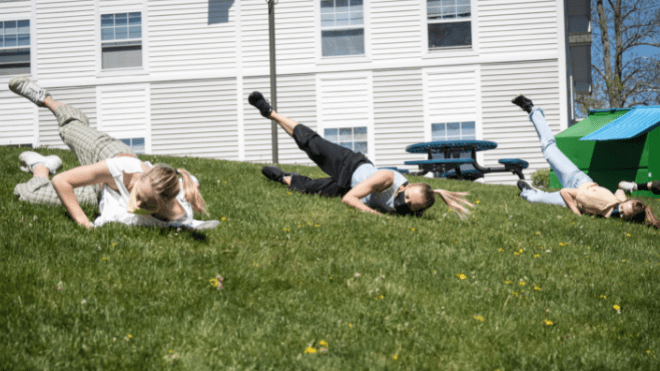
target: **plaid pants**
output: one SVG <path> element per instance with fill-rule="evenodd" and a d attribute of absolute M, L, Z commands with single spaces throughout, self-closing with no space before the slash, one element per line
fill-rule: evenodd
<path fill-rule="evenodd" d="M 58 123 L 60 136 L 65 144 L 73 151 L 81 165 L 90 165 L 106 159 L 113 158 L 120 154 L 130 154 L 136 156 L 132 149 L 117 139 L 90 127 L 88 119 L 84 113 L 72 106 L 65 105 L 58 108 L 55 112 Z M 28 182 L 19 184 L 14 189 L 14 193 L 21 200 L 36 204 L 57 205 L 62 205 L 60 200 L 49 178 L 43 177 L 33 177 Z M 79 204 L 98 205 L 98 196 L 100 188 L 97 184 L 73 189 Z"/>

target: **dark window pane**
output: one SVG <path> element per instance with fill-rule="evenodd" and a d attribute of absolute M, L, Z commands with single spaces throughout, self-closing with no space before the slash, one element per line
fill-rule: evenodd
<path fill-rule="evenodd" d="M 463 122 L 461 125 L 461 133 L 462 139 L 469 139 L 471 140 L 476 139 L 475 128 L 475 123 L 473 122 Z"/>
<path fill-rule="evenodd" d="M 115 39 L 120 40 L 129 38 L 128 37 L 128 27 L 116 27 L 115 30 Z"/>
<path fill-rule="evenodd" d="M 114 15 L 111 14 L 101 15 L 101 27 L 110 27 L 114 26 Z"/>
<path fill-rule="evenodd" d="M 323 56 L 359 55 L 364 54 L 364 29 L 356 29 L 352 30 L 332 30 L 322 31 L 322 52 Z"/>
<path fill-rule="evenodd" d="M 30 35 L 28 34 L 19 34 L 18 37 L 18 46 L 29 46 L 30 44 Z"/>
<path fill-rule="evenodd" d="M 123 14 L 115 14 L 115 26 L 126 26 L 127 24 L 127 14 L 125 13 L 121 13 Z"/>
<path fill-rule="evenodd" d="M 113 40 L 114 38 L 114 28 L 102 28 L 101 31 L 102 40 Z"/>
<path fill-rule="evenodd" d="M 29 34 L 30 32 L 30 25 L 29 20 L 20 20 L 22 21 L 18 21 L 18 33 L 21 34 Z"/>
<path fill-rule="evenodd" d="M 321 13 L 333 13 L 334 11 L 334 5 L 332 0 L 321 0 Z"/>
<path fill-rule="evenodd" d="M 142 37 L 141 32 L 141 26 L 131 26 L 133 27 L 129 27 L 129 38 L 140 38 Z"/>
<path fill-rule="evenodd" d="M 448 123 L 447 126 L 447 136 L 450 137 L 459 137 L 460 135 L 460 123 Z"/>
<path fill-rule="evenodd" d="M 357 141 L 366 141 L 367 139 L 367 127 L 355 127 L 354 130 L 354 140 Z"/>
<path fill-rule="evenodd" d="M 16 34 L 17 32 L 17 22 L 15 21 L 5 21 L 4 24 L 4 31 L 5 35 L 9 35 Z"/>
<path fill-rule="evenodd" d="M 448 23 L 442 23 L 428 24 L 429 48 L 433 48 L 459 46 L 471 46 L 471 22 L 450 22 Z"/>
<path fill-rule="evenodd" d="M 129 13 L 129 24 L 132 25 L 141 25 L 141 13 L 139 12 Z"/>
<path fill-rule="evenodd" d="M 441 124 L 432 124 L 432 140 L 444 140 L 446 136 L 445 129 L 445 124 L 443 123 Z"/>
<path fill-rule="evenodd" d="M 339 145 L 341 145 L 341 146 L 352 150 L 353 149 L 352 142 L 340 142 Z"/>
<path fill-rule="evenodd" d="M 4 46 L 7 47 L 13 47 L 17 46 L 17 36 L 15 35 L 5 35 L 4 40 Z"/>
<path fill-rule="evenodd" d="M 339 141 L 342 142 L 350 142 L 353 140 L 352 133 L 352 128 L 340 128 L 339 131 Z"/>
<path fill-rule="evenodd" d="M 127 139 L 120 139 L 120 141 L 124 143 L 126 145 L 130 147 L 131 143 L 131 139 L 129 138 Z"/>
<path fill-rule="evenodd" d="M 355 152 L 359 152 L 365 154 L 367 154 L 368 150 L 367 142 L 355 142 L 354 145 L 354 150 Z"/>
<path fill-rule="evenodd" d="M 325 129 L 324 131 L 324 135 L 325 139 L 334 143 L 338 142 L 338 130 L 336 129 Z"/>

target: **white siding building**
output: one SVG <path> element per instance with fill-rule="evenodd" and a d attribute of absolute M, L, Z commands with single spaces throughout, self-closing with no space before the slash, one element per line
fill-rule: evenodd
<path fill-rule="evenodd" d="M 568 127 L 572 119 L 572 82 L 564 0 L 279 0 L 276 9 L 278 111 L 319 131 L 324 137 L 365 152 L 376 165 L 403 167 L 403 161 L 426 158 L 404 152 L 406 145 L 436 138 L 472 138 L 496 141 L 499 148 L 477 155 L 483 166 L 498 166 L 497 159 L 515 157 L 530 161 L 525 174 L 547 167 L 536 134 L 523 112 L 509 102 L 517 93 L 524 93 L 545 109 L 546 117 L 555 133 Z M 17 74 L 30 75 L 59 100 L 81 108 L 96 127 L 130 143 L 138 152 L 259 162 L 272 162 L 270 121 L 264 119 L 247 102 L 247 95 L 255 89 L 269 96 L 268 12 L 265 0 L 0 0 L 0 106 L 0 145 L 19 144 L 65 148 L 57 134 L 56 121 L 50 113 L 9 92 L 6 82 Z M 283 131 L 279 133 L 279 163 L 311 163 Z M 485 182 L 514 184 L 517 177 L 509 173 L 487 174 Z"/>

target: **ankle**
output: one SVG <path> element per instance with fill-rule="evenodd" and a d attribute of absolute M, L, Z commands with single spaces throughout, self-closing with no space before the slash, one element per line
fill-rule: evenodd
<path fill-rule="evenodd" d="M 32 173 L 34 177 L 44 177 L 48 178 L 50 173 L 50 171 L 47 166 L 43 163 L 37 163 L 32 165 Z"/>

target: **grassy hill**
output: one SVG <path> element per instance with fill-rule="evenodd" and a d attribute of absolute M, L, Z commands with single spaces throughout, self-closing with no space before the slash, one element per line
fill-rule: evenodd
<path fill-rule="evenodd" d="M 462 222 L 440 201 L 422 218 L 373 216 L 349 209 L 337 200 L 288 192 L 284 186 L 264 179 L 259 165 L 202 159 L 143 156 L 149 160 L 187 168 L 200 179 L 211 219 L 222 220 L 217 229 L 201 233 L 110 225 L 89 231 L 75 225 L 61 208 L 20 203 L 12 193 L 14 185 L 31 177 L 17 168 L 20 149 L 0 147 L 0 227 L 0 369 L 216 370 L 279 369 L 340 370 L 392 369 L 492 370 L 650 370 L 660 368 L 660 232 L 640 225 L 573 214 L 566 208 L 524 203 L 515 187 L 430 179 L 432 186 L 470 193 L 469 199 L 477 204 L 473 216 Z M 40 153 L 61 155 L 66 170 L 78 163 L 69 151 L 39 149 Z M 304 167 L 284 167 L 311 176 L 321 175 L 320 170 Z M 213 279 L 224 276 L 224 289 L 218 290 Z M 651 199 L 656 212 L 660 214 L 660 203 Z M 92 219 L 97 210 L 84 208 Z"/>

